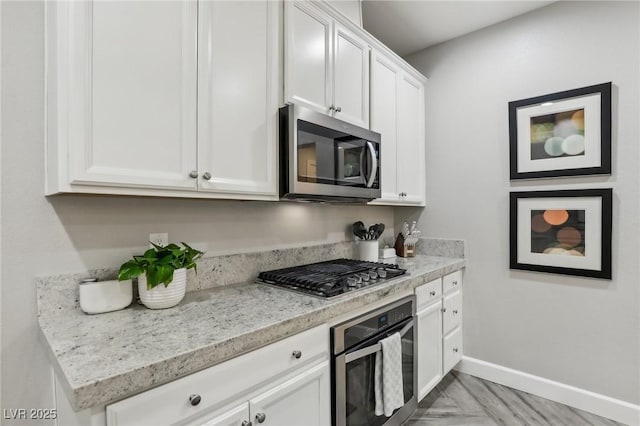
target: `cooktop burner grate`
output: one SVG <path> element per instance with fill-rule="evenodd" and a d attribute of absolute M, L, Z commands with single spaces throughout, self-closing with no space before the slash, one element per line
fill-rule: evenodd
<path fill-rule="evenodd" d="M 265 283 L 305 293 L 323 297 L 333 297 L 347 292 L 379 283 L 406 273 L 405 269 L 400 269 L 397 265 L 348 259 L 336 259 L 328 261 L 269 271 L 259 273 L 258 280 Z"/>

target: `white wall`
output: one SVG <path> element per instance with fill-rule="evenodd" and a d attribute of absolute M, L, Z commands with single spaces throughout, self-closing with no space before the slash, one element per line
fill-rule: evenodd
<path fill-rule="evenodd" d="M 466 239 L 468 264 L 465 274 L 465 355 L 636 404 L 640 403 L 639 366 L 640 359 L 639 242 L 639 79 L 640 73 L 639 6 L 638 2 L 558 2 L 525 15 L 417 53 L 408 60 L 427 77 L 427 207 L 420 215 L 420 227 L 427 236 Z M 570 178 L 509 183 L 508 101 L 613 81 L 613 175 L 605 177 Z M 613 281 L 509 270 L 508 191 L 563 187 L 612 187 L 614 191 Z M 403 213 L 396 210 L 396 222 Z"/>
<path fill-rule="evenodd" d="M 145 249 L 149 232 L 168 232 L 171 241 L 187 241 L 205 249 L 209 255 L 325 243 L 353 239 L 346 227 L 358 219 L 366 223 L 383 222 L 393 227 L 393 209 L 386 207 L 349 206 L 283 203 L 237 202 L 173 199 L 73 196 L 44 197 L 44 79 L 44 8 L 42 2 L 2 2 L 2 191 L 2 319 L 2 408 L 51 408 L 53 403 L 47 357 L 38 337 L 34 276 L 106 267 L 116 268 L 131 255 Z"/>

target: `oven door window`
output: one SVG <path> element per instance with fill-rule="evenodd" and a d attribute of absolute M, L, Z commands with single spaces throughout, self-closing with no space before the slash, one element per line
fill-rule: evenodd
<path fill-rule="evenodd" d="M 297 151 L 297 178 L 299 182 L 305 182 L 365 188 L 373 172 L 372 167 L 377 163 L 373 160 L 373 156 L 377 157 L 378 144 L 373 143 L 338 131 L 313 124 L 302 120 L 298 120 Z"/>
<path fill-rule="evenodd" d="M 345 364 L 346 426 L 375 426 L 382 425 L 389 419 L 383 415 L 375 416 L 375 396 L 374 392 L 375 362 L 376 353 L 374 353 L 351 361 Z M 409 330 L 402 338 L 402 365 L 404 398 L 405 404 L 410 401 L 414 393 L 413 385 L 414 351 L 413 330 Z M 386 336 L 383 336 L 354 348 L 349 352 L 361 349 L 369 345 L 374 344 Z"/>

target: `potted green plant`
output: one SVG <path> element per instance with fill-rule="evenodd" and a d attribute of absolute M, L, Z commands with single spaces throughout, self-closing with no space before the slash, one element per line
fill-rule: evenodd
<path fill-rule="evenodd" d="M 141 256 L 137 256 L 121 265 L 118 275 L 120 281 L 138 277 L 138 286 L 140 299 L 144 305 L 151 309 L 162 309 L 176 306 L 183 298 L 186 291 L 186 271 L 193 268 L 197 272 L 196 262 L 204 253 L 191 247 L 182 241 L 183 248 L 173 243 L 163 247 L 152 243 L 152 247 Z"/>

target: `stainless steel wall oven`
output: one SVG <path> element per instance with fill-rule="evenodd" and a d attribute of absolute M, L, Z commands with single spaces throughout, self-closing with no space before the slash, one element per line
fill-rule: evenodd
<path fill-rule="evenodd" d="M 417 352 L 415 319 L 415 296 L 410 296 L 333 327 L 331 331 L 332 357 L 332 422 L 334 426 L 360 426 L 399 425 L 409 417 L 417 407 L 416 384 L 416 360 Z M 402 361 L 402 376 L 404 399 L 404 405 L 395 411 L 391 417 L 375 414 L 375 365 L 376 355 L 381 349 L 380 341 L 397 332 L 401 334 Z"/>

